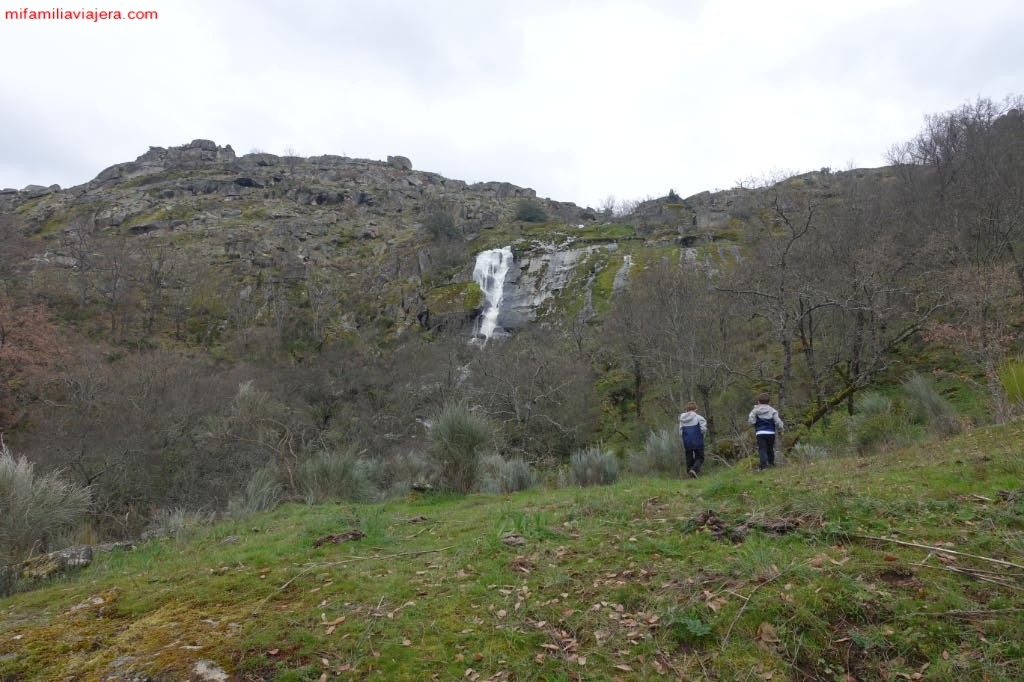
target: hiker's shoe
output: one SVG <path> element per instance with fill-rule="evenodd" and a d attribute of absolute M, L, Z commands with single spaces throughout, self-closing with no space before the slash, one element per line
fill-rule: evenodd
<path fill-rule="evenodd" d="M 695 470 L 691 469 L 688 471 L 688 475 L 692 478 L 697 478 L 698 474 Z"/>

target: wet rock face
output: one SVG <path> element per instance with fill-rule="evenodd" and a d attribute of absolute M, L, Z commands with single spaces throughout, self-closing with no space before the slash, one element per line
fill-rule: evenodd
<path fill-rule="evenodd" d="M 575 269 L 582 260 L 602 246 L 592 245 L 578 248 L 548 248 L 524 254 L 516 258 L 509 270 L 506 280 L 506 287 L 498 319 L 498 325 L 507 330 L 518 329 L 535 320 L 538 308 L 570 284 Z"/>

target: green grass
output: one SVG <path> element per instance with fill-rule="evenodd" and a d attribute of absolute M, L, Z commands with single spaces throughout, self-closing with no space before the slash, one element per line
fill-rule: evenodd
<path fill-rule="evenodd" d="M 840 680 L 846 679 L 1015 680 L 1024 675 L 1024 570 L 991 561 L 1024 564 L 1024 464 L 1020 456 L 1024 421 L 881 454 L 798 463 L 759 474 L 744 466 L 712 470 L 696 481 L 627 478 L 607 487 L 532 490 L 512 495 L 413 495 L 395 503 L 292 506 L 203 529 L 189 539 L 152 541 L 131 552 L 101 553 L 91 567 L 71 577 L 0 601 L 0 678 L 24 680 L 100 680 L 112 675 L 186 680 L 199 660 L 213 661 L 236 680 L 420 679 L 621 680 L 659 679 Z M 366 533 L 361 540 L 312 546 L 318 538 L 351 530 Z M 961 552 L 956 554 L 867 538 L 884 537 Z"/>

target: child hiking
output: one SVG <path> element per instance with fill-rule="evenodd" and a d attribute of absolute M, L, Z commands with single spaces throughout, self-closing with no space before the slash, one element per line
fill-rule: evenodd
<path fill-rule="evenodd" d="M 759 458 L 759 471 L 775 466 L 774 447 L 776 434 L 782 432 L 785 428 L 777 410 L 769 405 L 770 396 L 766 393 L 761 393 L 757 398 L 757 403 L 751 411 L 748 417 L 748 423 L 754 427 L 758 446 Z"/>
<path fill-rule="evenodd" d="M 695 478 L 699 475 L 704 461 L 704 437 L 707 433 L 707 422 L 705 418 L 697 413 L 697 404 L 691 400 L 685 406 L 685 411 L 679 415 L 679 434 L 684 446 L 687 472 L 690 477 Z"/>

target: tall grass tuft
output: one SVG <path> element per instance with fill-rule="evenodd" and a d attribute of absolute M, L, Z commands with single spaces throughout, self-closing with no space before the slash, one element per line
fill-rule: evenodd
<path fill-rule="evenodd" d="M 610 485 L 617 480 L 619 473 L 619 465 L 614 453 L 599 447 L 591 447 L 584 450 L 579 450 L 572 454 L 568 472 L 570 485 L 583 487 L 601 485 Z"/>
<path fill-rule="evenodd" d="M 930 432 L 943 436 L 953 435 L 962 431 L 962 425 L 953 407 L 940 393 L 931 378 L 920 374 L 915 374 L 901 385 L 906 404 L 908 415 L 913 423 L 924 424 Z"/>
<path fill-rule="evenodd" d="M 529 465 L 521 459 L 505 459 L 498 454 L 484 456 L 479 462 L 477 478 L 479 491 L 487 493 L 509 493 L 522 491 L 531 488 L 535 483 L 535 479 Z"/>
<path fill-rule="evenodd" d="M 629 460 L 630 469 L 635 473 L 644 475 L 654 473 L 665 474 L 676 477 L 682 476 L 684 469 L 684 452 L 681 441 L 676 431 L 670 428 L 650 432 L 646 440 L 644 451 L 640 453 L 635 453 Z"/>
<path fill-rule="evenodd" d="M 271 510 L 277 507 L 285 497 L 285 491 L 280 479 L 280 475 L 276 467 L 268 466 L 257 470 L 248 481 L 242 494 L 229 501 L 227 512 L 229 516 L 238 517 Z"/>
<path fill-rule="evenodd" d="M 825 459 L 830 456 L 829 449 L 823 445 L 800 442 L 787 454 L 788 461 L 809 463 Z"/>
<path fill-rule="evenodd" d="M 1011 403 L 1020 404 L 1024 404 L 1024 358 L 1018 358 L 1005 362 L 999 371 L 999 376 L 1002 386 L 1007 398 Z"/>
<path fill-rule="evenodd" d="M 300 463 L 296 470 L 295 483 L 299 493 L 308 504 L 316 504 L 332 501 L 349 501 L 364 502 L 373 501 L 376 497 L 376 489 L 365 467 L 353 449 L 337 451 L 325 451 L 311 456 Z"/>
<path fill-rule="evenodd" d="M 151 517 L 146 531 L 143 532 L 143 538 L 172 538 L 179 541 L 189 538 L 197 529 L 210 525 L 215 521 L 216 515 L 182 508 L 175 508 L 171 509 L 159 509 Z"/>
<path fill-rule="evenodd" d="M 91 502 L 89 489 L 75 485 L 62 479 L 59 472 L 38 476 L 34 474 L 34 465 L 23 457 L 16 459 L 5 446 L 0 446 L 0 565 L 9 565 L 24 559 L 36 552 L 49 550 L 50 541 L 59 534 L 75 526 L 87 512 Z"/>
<path fill-rule="evenodd" d="M 465 405 L 451 404 L 444 407 L 439 415 L 433 420 L 429 434 L 432 445 L 432 455 L 438 463 L 442 486 L 447 489 L 464 493 L 471 491 L 476 483 L 478 465 L 484 448 L 492 441 L 492 428 L 486 420 L 474 414 Z"/>

